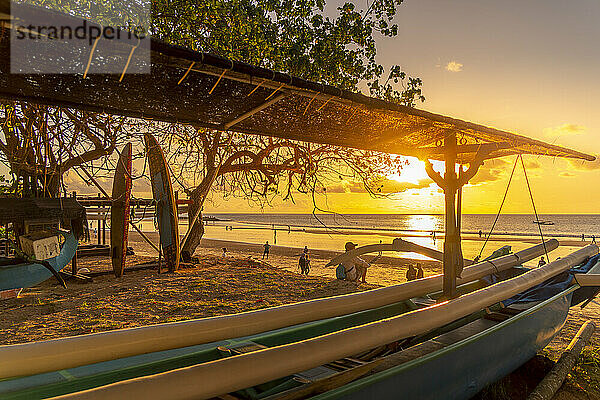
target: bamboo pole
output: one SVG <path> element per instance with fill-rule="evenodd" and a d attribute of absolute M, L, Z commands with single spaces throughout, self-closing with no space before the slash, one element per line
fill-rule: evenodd
<path fill-rule="evenodd" d="M 549 373 L 544 378 L 527 398 L 527 400 L 550 400 L 561 387 L 567 375 L 574 367 L 580 354 L 587 344 L 591 337 L 595 329 L 595 325 L 590 319 L 583 324 L 557 362 Z"/>
<path fill-rule="evenodd" d="M 586 260 L 591 256 L 598 253 L 598 246 L 591 244 L 565 257 L 510 279 L 443 303 L 390 318 L 301 341 L 170 371 L 123 381 L 77 393 L 56 397 L 55 399 L 74 399 L 143 398 L 147 400 L 168 398 L 172 400 L 187 399 L 205 399 L 236 391 L 316 367 L 335 360 L 408 337 L 424 333 L 506 299 L 545 281 Z"/>
<path fill-rule="evenodd" d="M 284 305 L 272 308 L 222 316 L 104 332 L 37 342 L 0 346 L 0 379 L 22 375 L 29 375 L 69 368 L 141 354 L 207 343 L 229 338 L 241 337 L 298 324 L 352 313 L 383 306 L 437 291 L 442 288 L 442 274 L 393 286 L 385 287 L 369 291 Z M 466 283 L 544 255 L 544 246 L 540 244 L 519 252 L 465 268 L 460 283 Z M 558 248 L 558 241 L 552 239 L 545 244 L 548 249 Z"/>

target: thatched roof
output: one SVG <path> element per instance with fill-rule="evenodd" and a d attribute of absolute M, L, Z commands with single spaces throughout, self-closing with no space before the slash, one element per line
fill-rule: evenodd
<path fill-rule="evenodd" d="M 379 100 L 341 89 L 209 54 L 202 53 L 152 40 L 151 45 L 151 74 L 126 74 L 120 83 L 119 75 L 91 74 L 84 79 L 82 74 L 48 75 L 22 75 L 10 74 L 9 35 L 4 34 L 0 41 L 0 98 L 27 101 L 135 117 L 194 124 L 203 127 L 400 154 L 443 159 L 441 145 L 446 134 L 456 133 L 459 144 L 459 161 L 469 161 L 482 146 L 489 152 L 488 158 L 521 153 L 594 160 L 593 156 L 505 131 Z M 129 43 L 114 51 L 124 56 L 118 62 L 123 66 L 131 48 Z M 134 52 L 130 69 L 143 63 Z M 8 1 L 0 0 L 0 12 L 7 10 L 1 6 Z M 42 66 L 45 60 L 37 60 Z M 60 18 L 71 18 L 60 14 Z"/>

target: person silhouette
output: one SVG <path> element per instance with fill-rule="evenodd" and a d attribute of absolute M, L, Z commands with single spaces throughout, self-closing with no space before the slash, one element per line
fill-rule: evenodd
<path fill-rule="evenodd" d="M 542 256 L 540 260 L 539 259 L 538 267 L 541 267 L 545 265 L 546 263 L 546 262 L 543 256 Z"/>

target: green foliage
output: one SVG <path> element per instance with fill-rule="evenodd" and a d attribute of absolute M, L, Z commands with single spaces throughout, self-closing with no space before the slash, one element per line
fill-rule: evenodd
<path fill-rule="evenodd" d="M 153 7 L 152 35 L 167 42 L 288 73 L 307 79 L 329 84 L 346 89 L 358 91 L 360 82 L 367 82 L 372 95 L 411 106 L 418 101 L 425 101 L 420 89 L 421 79 L 409 78 L 397 65 L 391 68 L 388 78 L 383 83 L 384 68 L 376 60 L 376 36 L 395 37 L 398 33 L 398 26 L 392 21 L 403 0 L 376 0 L 371 2 L 367 9 L 359 9 L 350 1 L 337 8 L 335 16 L 326 16 L 325 0 L 154 0 Z M 395 88 L 401 82 L 402 87 Z"/>

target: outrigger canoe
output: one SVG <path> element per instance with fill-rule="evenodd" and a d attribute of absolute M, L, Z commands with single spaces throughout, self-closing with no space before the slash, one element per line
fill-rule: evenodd
<path fill-rule="evenodd" d="M 550 276 L 538 285 L 511 295 L 482 307 L 480 302 L 474 311 L 441 324 L 433 329 L 407 336 L 398 331 L 396 340 L 288 374 L 284 372 L 280 377 L 222 393 L 240 399 L 291 399 L 304 398 L 327 399 L 353 399 L 398 397 L 428 399 L 439 398 L 468 399 L 488 384 L 503 377 L 524 363 L 549 342 L 559 332 L 565 321 L 570 307 L 588 298 L 596 288 L 582 288 L 572 279 L 575 273 L 595 275 L 600 271 L 596 245 L 591 245 L 568 257 L 533 270 L 518 266 L 458 287 L 462 296 L 452 301 L 468 303 L 481 289 L 492 294 L 498 285 L 516 288 L 529 274 L 540 279 Z M 290 346 L 298 346 L 373 325 L 399 318 L 410 318 L 420 313 L 431 313 L 445 304 L 433 305 L 441 293 L 436 291 L 428 296 L 401 301 L 380 307 L 252 335 L 128 357 L 30 376 L 3 380 L 0 384 L 0 396 L 4 399 L 35 399 L 69 394 L 64 398 L 108 398 L 118 393 L 135 395 L 144 392 L 147 399 L 170 398 L 191 398 L 183 394 L 214 383 L 208 380 L 184 380 L 185 384 L 165 385 L 163 379 L 175 374 L 188 373 L 199 366 L 216 367 L 224 361 L 234 366 L 245 357 L 265 355 Z M 240 381 L 239 373 L 234 369 L 221 380 Z M 201 391 L 195 398 L 207 398 L 215 395 Z M 295 353 L 298 358 L 311 358 L 313 353 Z M 567 266 L 572 262 L 579 264 L 572 269 Z M 256 369 L 262 369 L 262 364 L 255 364 Z M 287 360 L 291 363 L 303 360 Z"/>

